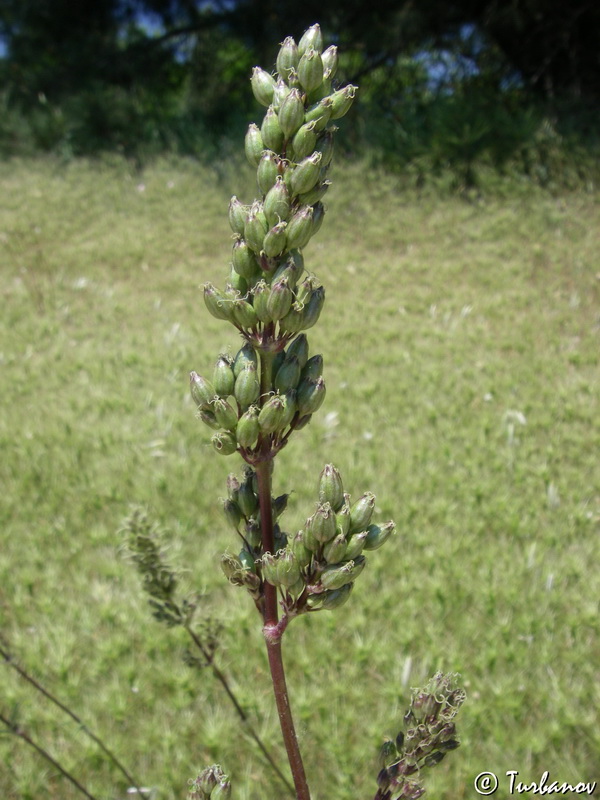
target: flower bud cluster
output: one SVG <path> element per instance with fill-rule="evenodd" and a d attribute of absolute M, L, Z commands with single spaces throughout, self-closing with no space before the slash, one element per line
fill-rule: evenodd
<path fill-rule="evenodd" d="M 266 581 L 281 589 L 286 599 L 287 610 L 296 614 L 306 611 L 331 610 L 341 606 L 348 598 L 355 582 L 367 563 L 362 552 L 380 548 L 396 530 L 392 521 L 381 526 L 371 523 L 376 497 L 368 491 L 351 504 L 350 495 L 344 492 L 340 472 L 332 465 L 326 465 L 321 473 L 319 483 L 319 501 L 313 514 L 307 519 L 303 529 L 283 548 L 272 554 L 264 554 L 261 562 L 262 574 Z"/>
<path fill-rule="evenodd" d="M 212 437 L 212 445 L 219 454 L 228 455 L 240 450 L 250 458 L 264 437 L 270 437 L 271 444 L 276 448 L 284 443 L 292 430 L 306 425 L 314 412 L 318 410 L 324 399 L 326 390 L 322 375 L 323 359 L 321 355 L 309 356 L 308 340 L 304 334 L 299 334 L 286 349 L 281 349 L 274 358 L 272 370 L 273 380 L 271 391 L 262 397 L 258 369 L 258 358 L 255 350 L 248 342 L 239 350 L 234 358 L 222 354 L 216 361 L 211 382 L 194 371 L 190 372 L 190 389 L 192 397 L 198 408 L 199 418 L 215 432 Z"/>
<path fill-rule="evenodd" d="M 437 673 L 425 688 L 414 692 L 410 707 L 403 718 L 403 727 L 394 740 L 387 739 L 380 752 L 381 769 L 377 778 L 379 789 L 375 800 L 417 800 L 425 791 L 418 781 L 420 769 L 440 763 L 446 753 L 459 747 L 454 719 L 466 697 L 464 690 L 455 686 L 455 675 Z"/>
<path fill-rule="evenodd" d="M 188 800 L 228 800 L 231 796 L 231 784 L 228 778 L 224 773 L 220 765 L 213 765 L 206 768 L 199 774 L 197 778 L 190 782 L 190 790 L 188 796 Z"/>
<path fill-rule="evenodd" d="M 336 90 L 333 86 L 338 60 L 336 47 L 324 48 L 320 26 L 314 25 L 304 33 L 298 45 L 290 36 L 281 45 L 274 74 L 256 66 L 252 72 L 251 87 L 257 101 L 267 109 L 261 125 L 250 124 L 245 139 L 245 152 L 249 161 L 256 169 L 260 197 L 247 206 L 234 195 L 229 205 L 229 220 L 234 236 L 229 282 L 223 292 L 208 282 L 204 288 L 204 298 L 210 313 L 233 324 L 259 346 L 264 339 L 261 335 L 267 327 L 270 335 L 286 339 L 316 324 L 324 302 L 324 288 L 310 276 L 303 278 L 304 266 L 302 251 L 321 226 L 325 211 L 322 200 L 330 185 L 328 173 L 332 160 L 336 127 L 330 124 L 348 113 L 357 89 L 351 85 Z"/>

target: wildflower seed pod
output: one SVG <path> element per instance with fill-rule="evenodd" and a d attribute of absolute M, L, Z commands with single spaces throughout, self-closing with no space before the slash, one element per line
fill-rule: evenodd
<path fill-rule="evenodd" d="M 256 518 L 249 518 L 245 528 L 245 538 L 249 545 L 254 548 L 258 548 L 261 543 L 261 531 L 259 523 Z"/>
<path fill-rule="evenodd" d="M 247 301 L 241 298 L 237 298 L 233 303 L 233 320 L 241 328 L 249 330 L 255 328 L 258 324 L 258 318 L 252 305 Z"/>
<path fill-rule="evenodd" d="M 308 360 L 309 347 L 307 338 L 305 334 L 299 334 L 290 344 L 285 354 L 285 361 L 293 358 L 297 360 L 301 370 L 304 368 Z"/>
<path fill-rule="evenodd" d="M 198 407 L 207 406 L 214 400 L 216 393 L 214 386 L 207 380 L 194 371 L 190 371 L 190 390 L 192 398 Z"/>
<path fill-rule="evenodd" d="M 268 107 L 272 101 L 275 84 L 275 78 L 258 66 L 253 68 L 251 78 L 251 85 L 253 93 L 257 101 L 262 105 Z"/>
<path fill-rule="evenodd" d="M 229 473 L 227 480 L 227 486 L 228 498 L 237 503 L 237 494 L 239 490 L 240 486 L 239 481 L 237 477 L 234 473 Z"/>
<path fill-rule="evenodd" d="M 275 88 L 273 95 L 273 100 L 272 104 L 274 109 L 278 112 L 281 105 L 291 90 L 292 86 L 288 85 L 286 81 L 280 78 L 276 83 Z"/>
<path fill-rule="evenodd" d="M 243 515 L 248 519 L 254 516 L 258 510 L 259 504 L 258 499 L 253 490 L 251 481 L 245 480 L 240 487 L 237 503 Z"/>
<path fill-rule="evenodd" d="M 297 69 L 299 82 L 307 94 L 321 85 L 323 78 L 324 69 L 321 54 L 312 48 L 305 51 L 301 57 Z"/>
<path fill-rule="evenodd" d="M 302 534 L 302 539 L 305 546 L 311 553 L 315 553 L 320 548 L 321 544 L 314 536 L 312 532 L 312 517 L 309 517 L 307 520 L 303 529 L 300 533 Z"/>
<path fill-rule="evenodd" d="M 303 205 L 307 205 L 311 206 L 317 204 L 324 196 L 331 184 L 330 180 L 321 181 L 319 180 L 309 192 L 298 196 L 298 201 Z M 313 223 L 313 234 L 316 232 L 315 227 Z"/>
<path fill-rule="evenodd" d="M 309 206 L 301 206 L 288 222 L 287 235 L 288 249 L 301 249 L 307 245 L 312 235 L 312 225 L 313 209 Z"/>
<path fill-rule="evenodd" d="M 237 234 L 243 235 L 246 216 L 248 211 L 248 207 L 241 203 L 235 195 L 230 199 L 229 210 L 229 220 L 232 231 Z"/>
<path fill-rule="evenodd" d="M 314 289 L 304 307 L 303 314 L 302 330 L 306 330 L 315 325 L 318 320 L 324 304 L 325 296 L 325 292 L 324 287 L 319 287 Z"/>
<path fill-rule="evenodd" d="M 332 127 L 325 129 L 320 135 L 317 141 L 316 147 L 322 155 L 321 167 L 323 168 L 329 166 L 333 158 L 334 150 L 336 126 L 332 126 Z"/>
<path fill-rule="evenodd" d="M 281 432 L 290 425 L 297 410 L 296 395 L 295 390 L 291 389 L 282 395 L 283 405 L 283 411 L 278 432 Z"/>
<path fill-rule="evenodd" d="M 306 522 L 306 527 L 309 528 L 314 538 L 319 542 L 326 543 L 332 540 L 336 534 L 336 525 L 335 514 L 329 503 L 320 503 L 315 512 Z"/>
<path fill-rule="evenodd" d="M 368 531 L 364 531 L 360 533 L 351 535 L 347 541 L 347 547 L 345 557 L 347 559 L 354 559 L 362 553 L 363 549 L 365 549 L 365 541 L 368 535 Z"/>
<path fill-rule="evenodd" d="M 265 195 L 274 185 L 279 172 L 279 162 L 275 154 L 270 150 L 265 150 L 261 158 L 257 170 L 257 181 L 260 191 Z"/>
<path fill-rule="evenodd" d="M 348 599 L 355 583 L 350 582 L 338 589 L 324 592 L 322 596 L 323 598 L 320 608 L 324 610 L 333 610 L 343 605 Z"/>
<path fill-rule="evenodd" d="M 339 470 L 331 464 L 327 464 L 320 473 L 318 489 L 319 501 L 322 503 L 329 502 L 335 513 L 341 509 L 344 502 L 344 495 L 342 479 Z"/>
<path fill-rule="evenodd" d="M 251 552 L 245 547 L 239 552 L 238 556 L 242 566 L 242 569 L 249 571 L 253 573 L 256 571 L 255 559 Z"/>
<path fill-rule="evenodd" d="M 338 533 L 342 532 L 347 538 L 350 526 L 350 496 L 348 493 L 344 493 L 344 500 L 342 506 L 336 514 L 336 529 Z"/>
<path fill-rule="evenodd" d="M 226 455 L 230 455 L 237 451 L 237 441 L 234 434 L 229 431 L 222 431 L 214 434 L 211 439 L 214 448 L 219 454 Z"/>
<path fill-rule="evenodd" d="M 281 254 L 286 249 L 286 232 L 287 224 L 285 221 L 281 221 L 272 227 L 267 233 L 263 241 L 263 251 L 268 257 L 273 258 Z"/>
<path fill-rule="evenodd" d="M 277 175 L 274 184 L 266 194 L 264 202 L 264 212 L 269 226 L 271 227 L 282 221 L 287 221 L 290 214 L 290 197 L 289 192 L 281 175 Z"/>
<path fill-rule="evenodd" d="M 382 526 L 380 526 L 373 524 L 369 525 L 366 531 L 367 535 L 366 536 L 364 547 L 365 550 L 375 550 L 382 546 L 395 532 L 395 523 L 391 520 Z"/>
<path fill-rule="evenodd" d="M 305 120 L 304 117 L 304 106 L 299 89 L 294 88 L 290 92 L 280 106 L 278 114 L 280 126 L 287 140 L 296 133 Z"/>
<path fill-rule="evenodd" d="M 240 372 L 236 378 L 234 389 L 234 395 L 242 411 L 246 410 L 257 401 L 260 393 L 260 384 L 258 378 L 256 366 L 252 363 L 248 363 Z"/>
<path fill-rule="evenodd" d="M 221 427 L 217 421 L 213 411 L 207 407 L 205 409 L 204 407 L 199 410 L 199 418 L 209 427 L 214 430 L 220 430 Z"/>
<path fill-rule="evenodd" d="M 265 216 L 260 203 L 254 202 L 250 208 L 245 225 L 244 238 L 251 249 L 258 255 L 261 251 L 264 238 L 267 232 L 267 224 Z"/>
<path fill-rule="evenodd" d="M 279 585 L 286 587 L 291 587 L 300 579 L 300 567 L 293 553 L 289 548 L 279 552 L 276 571 Z"/>
<path fill-rule="evenodd" d="M 234 243 L 232 251 L 232 261 L 233 269 L 241 276 L 248 280 L 252 280 L 256 275 L 259 269 L 255 254 L 244 239 L 237 239 Z"/>
<path fill-rule="evenodd" d="M 304 306 L 294 301 L 290 307 L 290 309 L 286 315 L 280 321 L 280 328 L 282 332 L 291 333 L 298 333 L 302 327 Z"/>
<path fill-rule="evenodd" d="M 237 530 L 241 521 L 241 512 L 237 503 L 228 498 L 223 502 L 223 511 L 226 519 L 233 528 Z"/>
<path fill-rule="evenodd" d="M 243 296 L 247 294 L 248 288 L 248 281 L 238 273 L 236 271 L 232 264 L 231 264 L 229 280 L 229 284 L 238 296 Z"/>
<path fill-rule="evenodd" d="M 335 92 L 331 95 L 332 107 L 331 120 L 335 120 L 344 116 L 349 110 L 354 100 L 358 86 L 349 85 Z"/>
<path fill-rule="evenodd" d="M 335 45 L 331 45 L 321 53 L 324 72 L 328 72 L 328 78 L 334 78 L 338 67 L 338 49 Z"/>
<path fill-rule="evenodd" d="M 266 434 L 272 434 L 279 430 L 284 410 L 283 398 L 277 394 L 272 396 L 268 399 L 260 410 L 258 420 L 261 433 Z"/>
<path fill-rule="evenodd" d="M 298 53 L 300 57 L 311 48 L 320 53 L 323 48 L 323 38 L 320 26 L 318 23 L 309 27 L 302 36 L 298 44 Z"/>
<path fill-rule="evenodd" d="M 296 196 L 310 191 L 315 185 L 319 179 L 320 167 L 322 156 L 320 152 L 315 151 L 312 155 L 302 160 L 294 169 L 291 176 L 291 183 L 292 195 Z"/>
<path fill-rule="evenodd" d="M 262 279 L 256 283 L 253 289 L 253 306 L 256 314 L 259 321 L 266 324 L 272 321 L 268 311 L 267 303 L 270 292 L 270 288 L 266 282 Z"/>
<path fill-rule="evenodd" d="M 375 495 L 370 492 L 365 492 L 361 498 L 354 503 L 350 510 L 350 524 L 349 533 L 351 534 L 360 532 L 366 530 L 369 525 L 373 512 L 375 504 Z"/>
<path fill-rule="evenodd" d="M 273 105 L 270 105 L 263 119 L 260 130 L 263 143 L 266 148 L 277 152 L 281 150 L 284 139 L 284 134 L 280 125 L 278 116 Z"/>
<path fill-rule="evenodd" d="M 309 566 L 312 558 L 312 553 L 306 546 L 304 542 L 304 536 L 303 531 L 299 531 L 294 537 L 291 542 L 290 547 L 296 558 L 297 563 L 302 570 Z"/>
<path fill-rule="evenodd" d="M 316 124 L 314 130 L 318 133 L 326 128 L 332 116 L 333 106 L 333 102 L 330 95 L 315 103 L 306 110 L 304 117 L 304 123 L 313 122 Z"/>
<path fill-rule="evenodd" d="M 236 379 L 241 371 L 249 364 L 253 364 L 256 369 L 258 368 L 258 358 L 256 352 L 249 343 L 246 343 L 236 354 L 233 364 L 233 371 Z"/>
<path fill-rule="evenodd" d="M 323 365 L 324 363 L 322 354 L 317 354 L 309 358 L 302 370 L 301 376 L 301 380 L 310 379 L 316 380 L 322 376 L 323 372 Z"/>
<path fill-rule="evenodd" d="M 273 519 L 276 520 L 283 514 L 287 507 L 289 496 L 289 494 L 282 494 L 275 498 L 272 498 L 272 509 Z"/>
<path fill-rule="evenodd" d="M 230 431 L 235 431 L 238 420 L 237 414 L 231 405 L 223 398 L 218 397 L 213 401 L 212 408 L 215 418 L 221 427 Z"/>
<path fill-rule="evenodd" d="M 282 365 L 276 374 L 273 385 L 276 390 L 282 394 L 291 389 L 295 389 L 299 383 L 301 370 L 300 364 L 297 358 L 293 355 L 285 359 Z"/>
<path fill-rule="evenodd" d="M 325 214 L 325 208 L 322 202 L 318 201 L 313 206 L 313 220 L 312 237 L 319 231 L 323 221 Z"/>
<path fill-rule="evenodd" d="M 298 412 L 301 417 L 305 415 L 315 413 L 321 406 L 325 398 L 326 390 L 324 379 L 320 376 L 316 381 L 311 379 L 303 380 L 299 385 L 297 392 L 297 396 Z"/>
<path fill-rule="evenodd" d="M 277 558 L 274 554 L 267 552 L 262 557 L 260 561 L 260 565 L 262 569 L 263 578 L 270 584 L 274 586 L 278 586 L 277 563 Z"/>
<path fill-rule="evenodd" d="M 286 80 L 291 69 L 297 69 L 299 60 L 298 47 L 295 41 L 292 37 L 286 37 L 281 46 L 276 59 L 276 68 L 278 73 L 282 79 Z"/>
<path fill-rule="evenodd" d="M 366 559 L 362 555 L 353 560 L 349 561 L 341 565 L 332 565 L 325 568 L 320 577 L 320 582 L 324 589 L 332 590 L 333 589 L 338 589 L 347 584 L 354 581 L 360 574 L 366 565 Z"/>
<path fill-rule="evenodd" d="M 340 533 L 336 535 L 333 539 L 324 546 L 323 553 L 325 560 L 328 564 L 339 564 L 345 557 L 347 547 L 347 543 L 344 535 Z"/>
<path fill-rule="evenodd" d="M 251 448 L 256 444 L 260 432 L 258 422 L 258 415 L 259 411 L 258 407 L 253 405 L 248 408 L 240 418 L 237 425 L 236 434 L 239 446 L 246 448 Z"/>
<path fill-rule="evenodd" d="M 218 784 L 213 790 L 210 796 L 210 800 L 230 800 L 231 796 L 231 782 L 228 780 L 221 780 Z"/>
<path fill-rule="evenodd" d="M 246 157 L 251 166 L 257 167 L 263 152 L 266 148 L 263 142 L 260 130 L 255 123 L 251 123 L 246 133 L 244 145 Z"/>
<path fill-rule="evenodd" d="M 292 146 L 294 159 L 298 162 L 314 152 L 317 140 L 317 134 L 315 130 L 316 123 L 313 119 L 313 121 L 303 124 L 298 130 L 294 136 L 292 142 Z"/>
<path fill-rule="evenodd" d="M 270 294 L 267 303 L 267 307 L 269 315 L 273 321 L 282 319 L 288 313 L 293 299 L 293 295 L 286 278 L 282 278 L 272 283 Z"/>
<path fill-rule="evenodd" d="M 216 318 L 221 320 L 232 321 L 232 313 L 229 301 L 224 294 L 210 283 L 205 283 L 203 291 L 205 304 L 210 313 Z"/>

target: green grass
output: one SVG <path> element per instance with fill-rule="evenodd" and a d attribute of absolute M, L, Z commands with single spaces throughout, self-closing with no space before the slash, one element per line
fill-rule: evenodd
<path fill-rule="evenodd" d="M 323 408 L 278 458 L 274 488 L 294 491 L 284 522 L 294 532 L 314 505 L 318 472 L 327 461 L 337 465 L 354 496 L 370 488 L 378 495 L 378 519 L 396 518 L 400 535 L 374 554 L 344 609 L 294 621 L 284 639 L 288 678 L 314 800 L 368 798 L 375 794 L 375 754 L 384 734 L 395 734 L 411 690 L 438 669 L 460 672 L 469 696 L 458 721 L 463 746 L 428 776 L 430 798 L 473 798 L 472 780 L 481 771 L 519 770 L 519 780 L 538 780 L 544 770 L 560 781 L 598 780 L 600 481 L 599 466 L 600 212 L 592 194 L 554 198 L 528 189 L 478 203 L 397 192 L 393 180 L 356 166 L 335 169 L 325 225 L 306 250 L 306 263 L 327 286 L 327 302 L 319 325 L 308 333 L 312 353 L 323 352 L 328 394 Z M 217 564 L 222 551 L 236 546 L 218 510 L 228 472 L 241 469 L 238 457 L 218 458 L 188 396 L 188 370 L 209 374 L 219 351 L 236 352 L 236 332 L 207 314 L 198 286 L 208 279 L 223 284 L 229 259 L 228 200 L 234 192 L 248 202 L 255 195 L 249 171 L 216 178 L 193 163 L 165 161 L 136 176 L 122 163 L 2 163 L 0 365 L 2 373 L 0 486 L 0 625 L 22 662 L 82 716 L 161 800 L 185 797 L 187 780 L 216 760 L 232 775 L 237 800 L 279 797 L 278 788 L 208 671 L 195 672 L 181 662 L 185 639 L 152 621 L 132 566 L 124 559 L 118 529 L 131 504 L 143 504 L 170 533 L 169 559 L 181 568 L 185 585 L 205 593 L 203 608 L 226 626 L 219 659 L 266 739 L 283 760 L 258 618 L 247 595 L 226 583 Z M 3 666 L 0 708 L 9 712 L 101 798 L 125 800 L 127 786 L 75 728 Z M 0 737 L 0 798 L 66 800 L 80 796 L 19 740 L 8 735 Z"/>

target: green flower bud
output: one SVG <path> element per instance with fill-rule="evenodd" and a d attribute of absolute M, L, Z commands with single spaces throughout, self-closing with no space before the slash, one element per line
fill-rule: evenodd
<path fill-rule="evenodd" d="M 312 555 L 311 551 L 306 546 L 304 542 L 304 535 L 303 531 L 299 531 L 292 540 L 290 546 L 291 551 L 294 553 L 297 562 L 301 569 L 308 567 L 311 561 Z"/>
<path fill-rule="evenodd" d="M 257 171 L 257 180 L 260 191 L 266 195 L 269 190 L 273 187 L 279 174 L 279 160 L 275 154 L 269 150 L 265 150 L 260 160 Z"/>
<path fill-rule="evenodd" d="M 304 116 L 304 123 L 315 121 L 315 131 L 318 133 L 325 129 L 331 118 L 333 109 L 333 103 L 332 98 L 329 96 L 322 99 L 318 102 L 309 107 Z"/>
<path fill-rule="evenodd" d="M 246 241 L 251 249 L 258 254 L 261 252 L 264 238 L 267 232 L 267 225 L 266 218 L 262 209 L 262 205 L 258 202 L 254 202 L 251 207 L 246 219 L 244 236 Z"/>
<path fill-rule="evenodd" d="M 299 334 L 289 345 L 285 355 L 285 360 L 290 360 L 294 357 L 297 361 L 302 371 L 308 360 L 309 347 L 307 338 L 305 334 Z"/>
<path fill-rule="evenodd" d="M 329 502 L 334 511 L 337 512 L 341 509 L 344 501 L 344 496 L 342 479 L 339 471 L 331 464 L 327 464 L 323 469 L 320 474 L 318 490 L 319 496 L 319 501 L 322 503 Z"/>
<path fill-rule="evenodd" d="M 267 233 L 263 241 L 263 252 L 269 257 L 273 258 L 279 255 L 285 250 L 286 244 L 286 232 L 287 224 L 285 221 L 281 221 L 272 227 Z"/>
<path fill-rule="evenodd" d="M 221 779 L 224 778 L 224 773 L 219 765 L 213 765 L 203 770 L 194 782 L 194 786 L 199 789 L 202 793 L 206 795 L 206 798 L 210 798 L 211 793 Z"/>
<path fill-rule="evenodd" d="M 335 565 L 327 566 L 323 571 L 320 577 L 320 582 L 324 589 L 332 590 L 333 589 L 338 589 L 347 584 L 354 581 L 362 571 L 366 564 L 366 560 L 362 555 L 353 560 L 349 561 L 341 565 Z"/>
<path fill-rule="evenodd" d="M 354 559 L 362 553 L 363 549 L 365 549 L 365 541 L 368 535 L 368 531 L 364 531 L 360 533 L 351 535 L 347 543 L 347 548 L 345 557 L 348 559 Z"/>
<path fill-rule="evenodd" d="M 209 405 L 214 399 L 216 395 L 215 389 L 211 383 L 194 371 L 190 371 L 190 389 L 192 398 L 198 407 Z"/>
<path fill-rule="evenodd" d="M 227 397 L 232 394 L 235 380 L 233 372 L 231 359 L 227 356 L 221 355 L 216 362 L 213 374 L 213 382 L 215 393 L 221 397 Z"/>
<path fill-rule="evenodd" d="M 216 419 L 220 426 L 225 429 L 231 431 L 235 431 L 238 420 L 237 414 L 233 408 L 225 399 L 217 397 L 213 402 L 212 409 Z"/>
<path fill-rule="evenodd" d="M 211 439 L 214 448 L 219 454 L 226 455 L 233 454 L 237 449 L 237 441 L 234 434 L 229 431 L 225 431 L 221 432 L 218 432 L 213 435 Z"/>
<path fill-rule="evenodd" d="M 323 372 L 323 357 L 321 354 L 317 354 L 309 358 L 302 370 L 301 376 L 301 380 L 310 379 L 316 380 L 322 376 Z"/>
<path fill-rule="evenodd" d="M 251 123 L 246 134 L 244 144 L 246 157 L 251 166 L 257 167 L 263 152 L 265 149 L 260 130 L 255 123 Z"/>
<path fill-rule="evenodd" d="M 335 514 L 329 503 L 322 503 L 317 506 L 315 513 L 307 519 L 306 526 L 318 542 L 326 543 L 335 537 L 336 533 L 336 523 Z"/>
<path fill-rule="evenodd" d="M 314 236 L 319 230 L 323 221 L 325 213 L 325 208 L 319 200 L 313 207 L 313 226 L 312 235 Z"/>
<path fill-rule="evenodd" d="M 308 192 L 298 196 L 298 201 L 303 205 L 307 205 L 312 206 L 318 203 L 323 197 L 331 184 L 331 180 L 326 180 L 321 182 L 318 180 L 314 187 Z M 313 221 L 313 235 L 318 228 L 315 229 L 314 218 Z"/>
<path fill-rule="evenodd" d="M 300 161 L 311 154 L 315 149 L 317 138 L 317 134 L 315 130 L 316 123 L 313 119 L 313 121 L 306 123 L 301 126 L 293 137 L 292 144 L 293 153 L 295 161 Z"/>
<path fill-rule="evenodd" d="M 298 52 L 300 57 L 311 48 L 320 53 L 323 48 L 323 39 L 321 29 L 319 24 L 314 24 L 305 31 L 298 44 Z"/>
<path fill-rule="evenodd" d="M 395 532 L 396 529 L 394 521 L 390 521 L 381 526 L 373 524 L 369 525 L 366 531 L 366 538 L 364 546 L 364 550 L 375 550 L 382 546 Z"/>
<path fill-rule="evenodd" d="M 253 405 L 241 416 L 237 424 L 236 435 L 240 447 L 249 448 L 253 447 L 256 443 L 260 432 L 258 422 L 258 415 L 259 411 L 258 407 Z"/>
<path fill-rule="evenodd" d="M 209 427 L 214 430 L 220 430 L 221 427 L 217 421 L 213 411 L 207 408 L 201 408 L 198 415 L 201 420 Z"/>
<path fill-rule="evenodd" d="M 286 278 L 280 278 L 272 284 L 270 294 L 267 303 L 267 307 L 270 318 L 275 321 L 283 318 L 288 312 L 292 303 L 293 295 Z"/>
<path fill-rule="evenodd" d="M 304 306 L 294 301 L 285 317 L 280 320 L 280 328 L 282 332 L 292 333 L 296 333 L 301 330 L 304 316 L 303 314 Z"/>
<path fill-rule="evenodd" d="M 315 413 L 320 407 L 324 400 L 326 392 L 325 382 L 322 377 L 315 381 L 310 379 L 301 381 L 297 391 L 297 402 L 299 415 L 302 416 Z"/>
<path fill-rule="evenodd" d="M 240 372 L 236 378 L 234 389 L 234 395 L 242 411 L 246 410 L 257 401 L 260 394 L 260 385 L 257 373 L 257 367 L 253 364 L 249 363 Z"/>
<path fill-rule="evenodd" d="M 232 321 L 232 312 L 230 303 L 224 293 L 219 290 L 210 283 L 204 284 L 204 300 L 207 308 L 212 315 L 218 319 Z"/>
<path fill-rule="evenodd" d="M 322 54 L 322 60 L 324 71 L 328 72 L 328 76 L 330 79 L 335 77 L 338 65 L 338 48 L 334 45 L 330 45 Z"/>
<path fill-rule="evenodd" d="M 292 137 L 304 122 L 304 106 L 299 89 L 293 88 L 281 104 L 278 114 L 280 126 L 286 138 Z"/>
<path fill-rule="evenodd" d="M 267 305 L 270 292 L 270 288 L 266 282 L 262 279 L 253 287 L 253 306 L 258 319 L 265 324 L 271 322 L 272 320 L 269 314 Z"/>
<path fill-rule="evenodd" d="M 333 539 L 324 546 L 323 555 L 328 564 L 338 564 L 344 559 L 347 548 L 347 543 L 344 535 L 340 533 L 336 535 Z"/>
<path fill-rule="evenodd" d="M 287 221 L 290 213 L 290 197 L 289 192 L 282 176 L 277 174 L 274 185 L 267 192 L 264 202 L 264 212 L 269 226 L 271 227 L 282 221 Z"/>
<path fill-rule="evenodd" d="M 330 591 L 327 591 L 322 594 L 323 600 L 320 608 L 324 610 L 333 610 L 338 608 L 346 602 L 349 597 L 354 585 L 352 581 L 338 589 Z"/>
<path fill-rule="evenodd" d="M 242 513 L 246 518 L 250 518 L 257 512 L 259 505 L 258 499 L 253 490 L 251 481 L 246 480 L 240 487 L 237 503 Z"/>
<path fill-rule="evenodd" d="M 276 68 L 278 73 L 284 81 L 288 77 L 290 69 L 296 69 L 299 61 L 298 47 L 295 41 L 292 37 L 287 37 L 281 45 L 276 61 Z"/>
<path fill-rule="evenodd" d="M 223 510 L 226 518 L 230 525 L 236 530 L 238 529 L 241 518 L 241 512 L 237 503 L 228 498 L 223 502 Z"/>
<path fill-rule="evenodd" d="M 283 398 L 277 394 L 272 396 L 268 399 L 260 410 L 258 420 L 261 433 L 266 434 L 272 434 L 279 430 L 281 426 L 281 421 L 284 411 L 284 407 Z"/>
<path fill-rule="evenodd" d="M 313 209 L 309 206 L 301 206 L 288 223 L 287 235 L 288 249 L 301 249 L 306 246 L 312 235 L 312 225 Z"/>
<path fill-rule="evenodd" d="M 245 221 L 248 210 L 248 207 L 240 202 L 235 195 L 230 199 L 229 210 L 229 221 L 233 232 L 242 235 L 244 230 Z"/>
<path fill-rule="evenodd" d="M 303 316 L 302 330 L 306 330 L 315 325 L 318 320 L 324 304 L 325 296 L 325 292 L 324 287 L 319 287 L 314 289 L 304 307 Z"/>
<path fill-rule="evenodd" d="M 349 110 L 353 102 L 358 87 L 351 85 L 349 85 L 335 92 L 331 95 L 332 105 L 332 111 L 330 119 L 335 120 L 344 116 Z"/>
<path fill-rule="evenodd" d="M 278 584 L 287 587 L 293 586 L 297 582 L 300 577 L 300 567 L 292 551 L 288 549 L 279 551 L 276 571 Z"/>
<path fill-rule="evenodd" d="M 233 318 L 235 323 L 240 327 L 244 329 L 254 329 L 258 324 L 258 318 L 252 305 L 247 301 L 241 298 L 237 298 L 233 303 Z"/>
<path fill-rule="evenodd" d="M 265 147 L 273 151 L 280 151 L 282 147 L 284 139 L 284 135 L 280 125 L 278 116 L 273 105 L 270 105 L 261 124 L 261 136 Z"/>
<path fill-rule="evenodd" d="M 300 364 L 297 358 L 293 355 L 290 357 L 286 357 L 282 365 L 277 372 L 274 381 L 274 388 L 282 394 L 291 389 L 295 389 L 299 383 L 301 370 Z"/>
<path fill-rule="evenodd" d="M 319 178 L 320 168 L 322 157 L 320 152 L 315 151 L 312 155 L 302 160 L 294 169 L 291 176 L 291 181 L 292 195 L 297 195 L 309 192 L 316 184 Z"/>
<path fill-rule="evenodd" d="M 237 239 L 234 243 L 232 253 L 232 264 L 235 271 L 248 280 L 252 280 L 256 275 L 259 269 L 255 254 L 244 239 Z"/>
<path fill-rule="evenodd" d="M 258 357 L 253 347 L 247 342 L 237 353 L 234 360 L 233 367 L 234 375 L 236 379 L 241 371 L 251 362 L 257 370 L 258 366 Z"/>
<path fill-rule="evenodd" d="M 268 73 L 260 67 L 254 67 L 252 71 L 251 82 L 252 90 L 257 101 L 264 106 L 269 106 L 272 101 L 275 84 L 275 79 Z"/>
<path fill-rule="evenodd" d="M 297 70 L 300 83 L 306 92 L 308 93 L 320 86 L 323 80 L 323 64 L 320 52 L 312 48 L 305 51 L 300 59 Z"/>
<path fill-rule="evenodd" d="M 354 503 L 350 510 L 350 524 L 349 533 L 351 534 L 360 532 L 366 530 L 369 525 L 373 512 L 375 504 L 375 495 L 370 492 L 366 492 L 361 498 Z"/>

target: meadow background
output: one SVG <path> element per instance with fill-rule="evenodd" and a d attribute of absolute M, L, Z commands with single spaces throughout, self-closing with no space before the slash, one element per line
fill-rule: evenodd
<path fill-rule="evenodd" d="M 384 735 L 395 735 L 412 688 L 439 669 L 459 672 L 469 695 L 458 721 L 462 747 L 428 775 L 430 798 L 474 798 L 473 779 L 481 771 L 519 770 L 519 780 L 538 780 L 545 769 L 559 781 L 599 780 L 600 639 L 599 296 L 600 213 L 595 191 L 548 193 L 526 180 L 471 202 L 431 186 L 417 193 L 363 159 L 336 162 L 324 226 L 306 249 L 306 264 L 326 286 L 327 300 L 319 325 L 308 333 L 312 353 L 323 353 L 328 394 L 323 408 L 279 456 L 274 489 L 293 492 L 283 526 L 294 533 L 312 510 L 320 468 L 330 461 L 340 468 L 348 491 L 377 493 L 377 519 L 395 518 L 399 532 L 393 543 L 369 555 L 369 565 L 344 609 L 293 621 L 283 642 L 291 695 L 314 799 L 370 797 L 375 793 L 376 753 Z M 208 315 L 199 288 L 205 280 L 223 284 L 231 255 L 227 208 L 232 192 L 249 202 L 256 194 L 251 171 L 235 162 L 215 172 L 193 160 L 161 158 L 141 170 L 117 156 L 98 160 L 13 160 L 0 163 L 0 366 L 2 377 L 0 425 L 0 628 L 20 662 L 77 711 L 160 800 L 184 798 L 188 779 L 208 763 L 219 762 L 231 775 L 238 800 L 282 796 L 210 673 L 183 664 L 184 634 L 153 621 L 118 530 L 132 504 L 145 506 L 167 533 L 168 556 L 188 590 L 202 592 L 201 611 L 225 625 L 218 658 L 266 741 L 284 761 L 258 618 L 246 593 L 228 585 L 219 568 L 220 553 L 236 544 L 219 511 L 228 472 L 242 470 L 238 457 L 217 457 L 188 397 L 188 371 L 210 374 L 218 352 L 236 352 L 240 342 L 232 328 Z M 3 665 L 0 706 L 103 799 L 126 800 L 127 785 L 80 732 Z M 6 800 L 69 800 L 79 795 L 16 737 L 0 736 L 0 796 Z"/>

